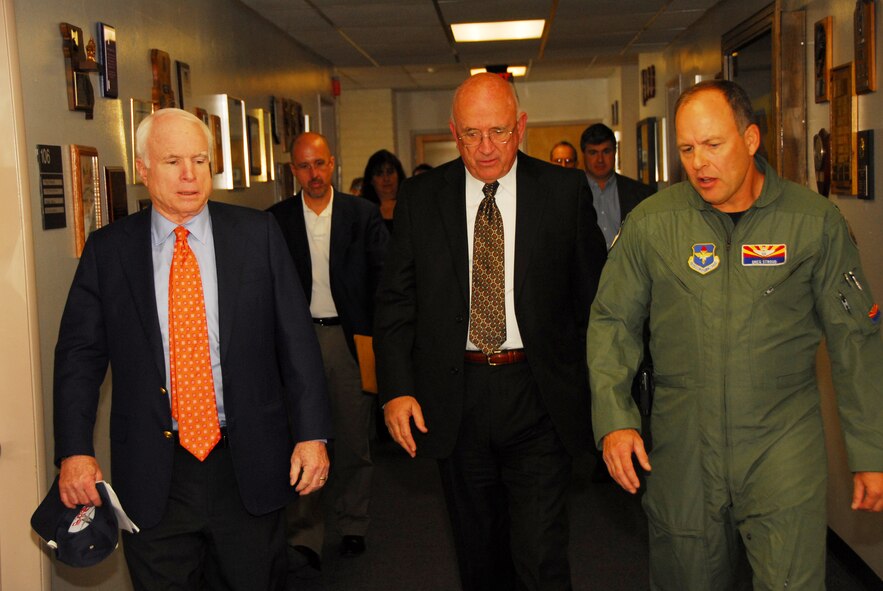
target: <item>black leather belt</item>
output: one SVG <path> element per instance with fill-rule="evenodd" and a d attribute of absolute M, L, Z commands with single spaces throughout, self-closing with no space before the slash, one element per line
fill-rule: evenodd
<path fill-rule="evenodd" d="M 323 326 L 335 326 L 340 325 L 340 321 L 339 317 L 333 317 L 329 318 L 313 318 L 313 323 Z"/>
<path fill-rule="evenodd" d="M 526 355 L 523 349 L 506 350 L 494 352 L 487 355 L 480 351 L 466 351 L 464 355 L 464 361 L 468 363 L 493 366 L 517 363 L 521 363 L 526 361 Z"/>
<path fill-rule="evenodd" d="M 226 427 L 221 427 L 220 432 L 221 434 L 220 439 L 214 448 L 229 448 L 229 442 Z M 172 436 L 176 444 L 180 446 L 179 431 L 171 431 Z"/>

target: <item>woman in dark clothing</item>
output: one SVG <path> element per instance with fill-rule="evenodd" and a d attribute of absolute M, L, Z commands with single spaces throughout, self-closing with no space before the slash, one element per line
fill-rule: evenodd
<path fill-rule="evenodd" d="M 388 229 L 392 231 L 392 221 L 396 200 L 396 196 L 399 186 L 406 176 L 400 160 L 392 153 L 387 150 L 383 149 L 374 153 L 369 159 L 365 168 L 362 196 L 378 205 Z"/>

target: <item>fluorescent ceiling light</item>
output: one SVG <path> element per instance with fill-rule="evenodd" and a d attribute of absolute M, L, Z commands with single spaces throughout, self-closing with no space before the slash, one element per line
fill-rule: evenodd
<path fill-rule="evenodd" d="M 527 67 L 525 66 L 508 66 L 506 71 L 516 77 L 521 77 L 526 75 Z M 487 70 L 483 66 L 478 68 L 470 68 L 470 75 L 475 75 L 481 73 L 485 73 Z"/>
<path fill-rule="evenodd" d="M 535 19 L 533 20 L 510 21 L 475 23 L 460 23 L 451 25 L 453 35 L 456 42 L 476 42 L 508 40 L 536 39 L 541 37 L 545 23 L 545 19 Z"/>

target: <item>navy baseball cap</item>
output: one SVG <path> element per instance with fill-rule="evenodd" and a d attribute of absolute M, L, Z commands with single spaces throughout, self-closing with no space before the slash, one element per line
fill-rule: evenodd
<path fill-rule="evenodd" d="M 102 506 L 90 506 L 80 505 L 72 509 L 65 506 L 61 500 L 59 490 L 59 479 L 57 475 L 51 488 L 31 518 L 31 526 L 54 551 L 59 561 L 74 567 L 87 567 L 97 564 L 109 556 L 118 545 L 119 524 L 110 497 L 103 481 L 95 484 L 102 501 Z"/>

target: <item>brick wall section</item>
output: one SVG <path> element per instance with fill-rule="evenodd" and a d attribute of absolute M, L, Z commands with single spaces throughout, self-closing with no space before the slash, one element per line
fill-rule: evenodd
<path fill-rule="evenodd" d="M 368 158 L 379 149 L 395 150 L 393 101 L 392 90 L 388 89 L 374 90 L 355 90 L 345 89 L 338 100 L 340 132 L 339 166 L 341 171 L 342 185 L 339 189 L 347 191 L 353 178 L 361 176 Z"/>

